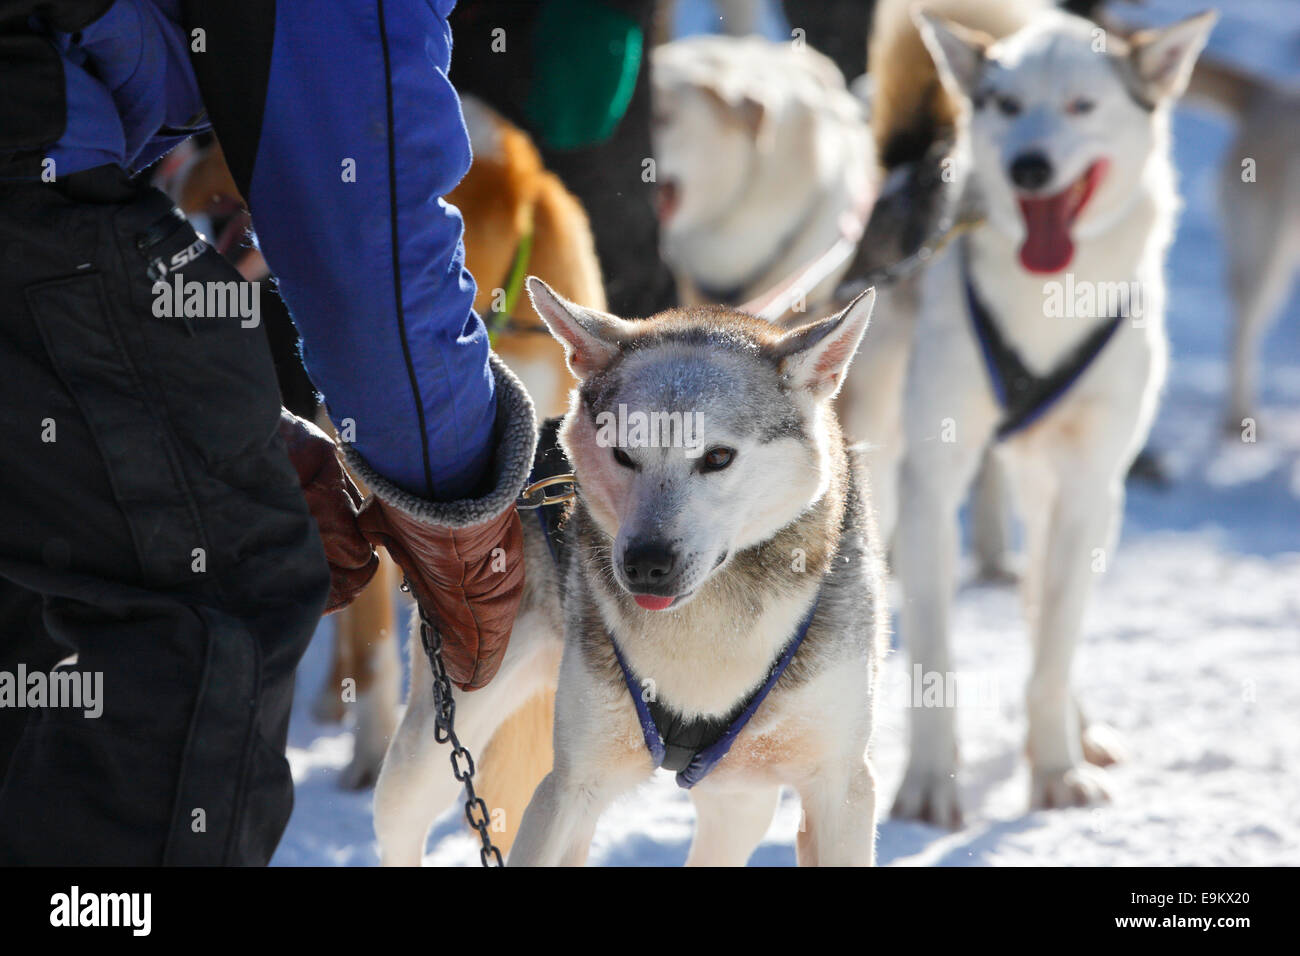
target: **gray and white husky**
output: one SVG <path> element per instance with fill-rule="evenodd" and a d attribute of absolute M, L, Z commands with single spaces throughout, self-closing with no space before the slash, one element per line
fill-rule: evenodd
<path fill-rule="evenodd" d="M 799 792 L 804 815 L 796 846 L 801 865 L 871 864 L 874 856 L 875 784 L 867 756 L 886 621 L 873 522 L 830 404 L 871 317 L 874 293 L 869 290 L 836 315 L 791 331 L 722 307 L 675 310 L 633 322 L 568 302 L 533 277 L 527 285 L 536 310 L 562 345 L 578 385 L 558 437 L 576 478 L 578 495 L 549 543 L 541 522 L 524 514 L 527 580 L 520 614 L 500 673 L 486 689 L 457 696 L 457 730 L 466 747 L 479 748 L 521 703 L 552 679 L 558 654 L 553 768 L 536 789 L 508 858 L 512 865 L 582 864 L 603 808 L 682 755 L 703 754 L 710 741 L 735 731 L 712 769 L 693 760 L 677 781 L 690 787 L 698 817 L 688 865 L 743 865 L 769 826 L 783 784 Z M 431 818 L 452 803 L 456 787 L 435 738 L 430 695 L 416 692 L 390 749 L 376 795 L 376 827 L 385 864 L 418 864 Z"/>

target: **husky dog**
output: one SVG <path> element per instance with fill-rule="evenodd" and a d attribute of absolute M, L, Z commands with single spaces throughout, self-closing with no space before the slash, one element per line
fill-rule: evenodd
<path fill-rule="evenodd" d="M 988 445 L 998 442 L 1026 528 L 1028 569 L 1022 583 L 1035 651 L 1027 696 L 1033 807 L 1075 807 L 1108 796 L 1103 765 L 1117 756 L 1100 729 L 1085 727 L 1070 690 L 1070 668 L 1092 582 L 1108 562 L 1122 510 L 1124 474 L 1148 433 L 1166 369 L 1163 266 L 1178 203 L 1169 145 L 1170 105 L 1182 92 L 1213 21 L 1212 13 L 1122 39 L 1068 14 L 1045 9 L 1001 41 L 923 12 L 916 25 L 936 65 L 956 123 L 957 161 L 981 199 L 988 223 L 948 246 L 926 269 L 901 410 L 906 450 L 897 482 L 899 502 L 893 557 L 904 595 L 899 625 L 914 665 L 926 673 L 953 674 L 948 638 L 957 546 L 957 509 Z M 894 815 L 959 826 L 955 716 L 951 707 L 912 710 L 910 761 L 894 806 Z"/>
<path fill-rule="evenodd" d="M 808 47 L 750 37 L 698 36 L 663 44 L 654 49 L 652 78 L 655 103 L 654 146 L 663 255 L 674 271 L 682 303 L 740 305 L 793 281 L 803 287 L 790 295 L 812 314 L 829 297 L 843 273 L 874 196 L 873 148 L 862 101 L 848 91 L 835 63 Z"/>
<path fill-rule="evenodd" d="M 1237 135 L 1225 153 L 1219 180 L 1219 207 L 1228 264 L 1228 287 L 1234 304 L 1230 375 L 1224 425 L 1227 432 L 1238 436 L 1247 419 L 1256 417 L 1258 365 L 1260 343 L 1286 298 L 1300 264 L 1300 90 L 1281 86 L 1228 65 L 1203 59 L 1195 68 L 1187 96 L 1224 111 L 1237 125 Z"/>
<path fill-rule="evenodd" d="M 510 864 L 581 864 L 605 805 L 664 766 L 690 789 L 699 814 L 689 864 L 742 865 L 767 831 L 782 784 L 799 791 L 806 819 L 797 840 L 800 864 L 870 864 L 874 853 L 874 781 L 866 753 L 871 737 L 878 667 L 887 617 L 881 603 L 881 567 L 864 496 L 829 404 L 868 324 L 874 297 L 869 291 L 834 316 L 788 332 L 752 316 L 719 308 L 678 309 L 633 323 L 565 300 L 536 278 L 527 284 L 536 310 L 566 350 L 569 367 L 579 382 L 557 438 L 576 476 L 578 495 L 556 530 L 525 514 L 527 580 L 519 617 L 500 674 L 486 689 L 457 696 L 457 733 L 471 751 L 545 682 L 562 647 L 555 712 L 554 764 L 529 803 L 509 858 Z M 432 817 L 451 803 L 457 786 L 434 740 L 433 705 L 418 685 L 383 768 L 376 796 L 376 828 L 386 864 L 417 864 Z"/>

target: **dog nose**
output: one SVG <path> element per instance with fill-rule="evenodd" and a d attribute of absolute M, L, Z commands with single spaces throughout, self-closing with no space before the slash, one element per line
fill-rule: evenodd
<path fill-rule="evenodd" d="M 1041 189 L 1052 177 L 1052 168 L 1050 162 L 1042 152 L 1030 152 L 1019 155 L 1012 163 L 1010 169 L 1010 178 L 1014 184 L 1024 189 L 1031 190 Z"/>
<path fill-rule="evenodd" d="M 676 564 L 675 555 L 671 549 L 661 543 L 655 542 L 627 548 L 623 562 L 624 572 L 629 582 L 645 586 L 660 584 L 670 575 Z"/>

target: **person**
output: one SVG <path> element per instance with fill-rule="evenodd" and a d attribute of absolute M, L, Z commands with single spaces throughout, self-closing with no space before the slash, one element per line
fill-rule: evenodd
<path fill-rule="evenodd" d="M 457 96 L 448 80 L 451 0 L 0 0 L 0 296 L 0 396 L 5 438 L 0 514 L 0 862 L 58 864 L 266 864 L 292 810 L 292 782 L 284 753 L 295 669 L 323 609 L 343 606 L 375 572 L 374 544 L 387 547 L 443 636 L 445 665 L 457 685 L 472 690 L 490 681 L 504 651 L 523 586 L 522 531 L 514 504 L 530 469 L 537 429 L 529 396 L 490 350 L 463 260 L 460 215 L 440 199 L 465 173 L 471 156 Z M 282 411 L 253 286 L 199 237 L 168 200 L 135 176 L 187 136 L 210 127 L 220 141 L 271 270 L 301 334 L 305 364 L 340 435 L 347 461 L 373 493 L 361 507 L 325 436 Z"/>

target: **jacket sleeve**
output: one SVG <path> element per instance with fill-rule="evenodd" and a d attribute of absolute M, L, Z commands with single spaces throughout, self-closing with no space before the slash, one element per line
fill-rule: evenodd
<path fill-rule="evenodd" d="M 460 213 L 441 199 L 467 172 L 471 153 L 458 98 L 447 77 L 452 42 L 446 18 L 455 0 L 185 0 L 185 27 L 203 30 L 203 50 L 190 54 L 209 115 L 252 216 L 262 250 L 302 336 L 304 365 L 327 402 L 331 417 L 374 470 L 416 496 L 449 501 L 481 491 L 492 456 L 495 399 L 486 331 L 472 308 L 475 286 L 464 265 Z"/>

